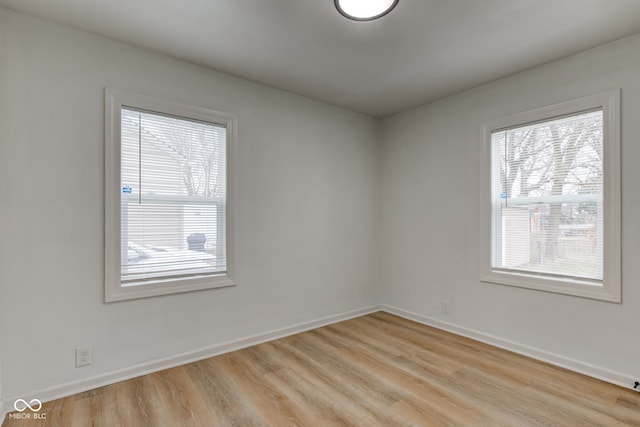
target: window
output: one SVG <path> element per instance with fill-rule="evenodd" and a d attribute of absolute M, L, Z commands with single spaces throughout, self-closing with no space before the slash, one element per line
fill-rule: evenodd
<path fill-rule="evenodd" d="M 107 89 L 106 95 L 106 233 L 105 300 L 113 301 L 233 285 L 231 278 L 230 216 L 232 189 L 235 119 L 228 115 L 208 110 Z"/>
<path fill-rule="evenodd" d="M 613 91 L 498 119 L 485 126 L 484 160 L 482 186 L 482 281 L 620 302 L 620 189 L 619 92 Z"/>

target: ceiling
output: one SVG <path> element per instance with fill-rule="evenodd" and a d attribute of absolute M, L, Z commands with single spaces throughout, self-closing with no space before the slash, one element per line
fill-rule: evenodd
<path fill-rule="evenodd" d="M 0 4 L 9 8 L 150 49 L 221 71 L 376 117 L 384 117 L 546 62 L 635 33 L 640 32 L 640 0 L 402 0 L 390 14 L 377 21 L 359 22 L 347 20 L 337 12 L 330 0 L 1 0 Z"/>

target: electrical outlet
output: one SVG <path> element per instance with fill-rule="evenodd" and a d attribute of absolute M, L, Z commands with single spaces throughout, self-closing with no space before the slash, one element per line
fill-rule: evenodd
<path fill-rule="evenodd" d="M 442 303 L 442 313 L 447 314 L 447 315 L 451 314 L 451 301 L 449 300 L 443 300 Z"/>
<path fill-rule="evenodd" d="M 75 366 L 80 367 L 84 366 L 91 365 L 92 361 L 92 348 L 90 347 L 76 348 L 75 353 Z"/>

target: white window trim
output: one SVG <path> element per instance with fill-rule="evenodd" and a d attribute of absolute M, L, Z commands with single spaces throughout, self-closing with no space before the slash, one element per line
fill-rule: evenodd
<path fill-rule="evenodd" d="M 235 116 L 207 109 L 106 88 L 105 95 L 105 302 L 110 302 L 230 286 L 234 286 L 234 259 L 235 261 L 233 215 L 236 197 L 237 121 Z M 134 286 L 122 286 L 121 281 L 120 209 L 121 197 L 120 185 L 121 119 L 121 110 L 123 106 L 214 123 L 225 126 L 227 130 L 227 164 L 226 241 L 227 264 L 226 273 L 184 278 L 165 278 L 157 280 L 150 280 Z"/>
<path fill-rule="evenodd" d="M 484 136 L 481 159 L 480 196 L 480 273 L 481 281 L 485 282 L 531 289 L 620 303 L 621 299 L 621 221 L 620 98 L 620 90 L 618 89 L 557 104 L 498 118 L 485 123 L 483 131 Z M 604 233 L 603 260 L 604 268 L 602 284 L 591 281 L 561 278 L 516 272 L 495 271 L 491 266 L 492 248 L 491 232 L 492 228 L 491 209 L 491 133 L 496 130 L 542 121 L 560 116 L 573 114 L 594 109 L 603 109 L 603 136 L 604 140 L 603 163 L 604 187 Z"/>

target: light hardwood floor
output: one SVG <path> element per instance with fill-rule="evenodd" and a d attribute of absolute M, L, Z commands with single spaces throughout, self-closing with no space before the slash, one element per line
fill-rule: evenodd
<path fill-rule="evenodd" d="M 379 312 L 296 335 L 46 403 L 41 411 L 47 418 L 43 421 L 6 419 L 3 426 L 107 426 L 319 426 L 347 425 L 366 426 L 593 426 L 640 425 L 640 394 L 496 348 L 384 313 Z"/>

